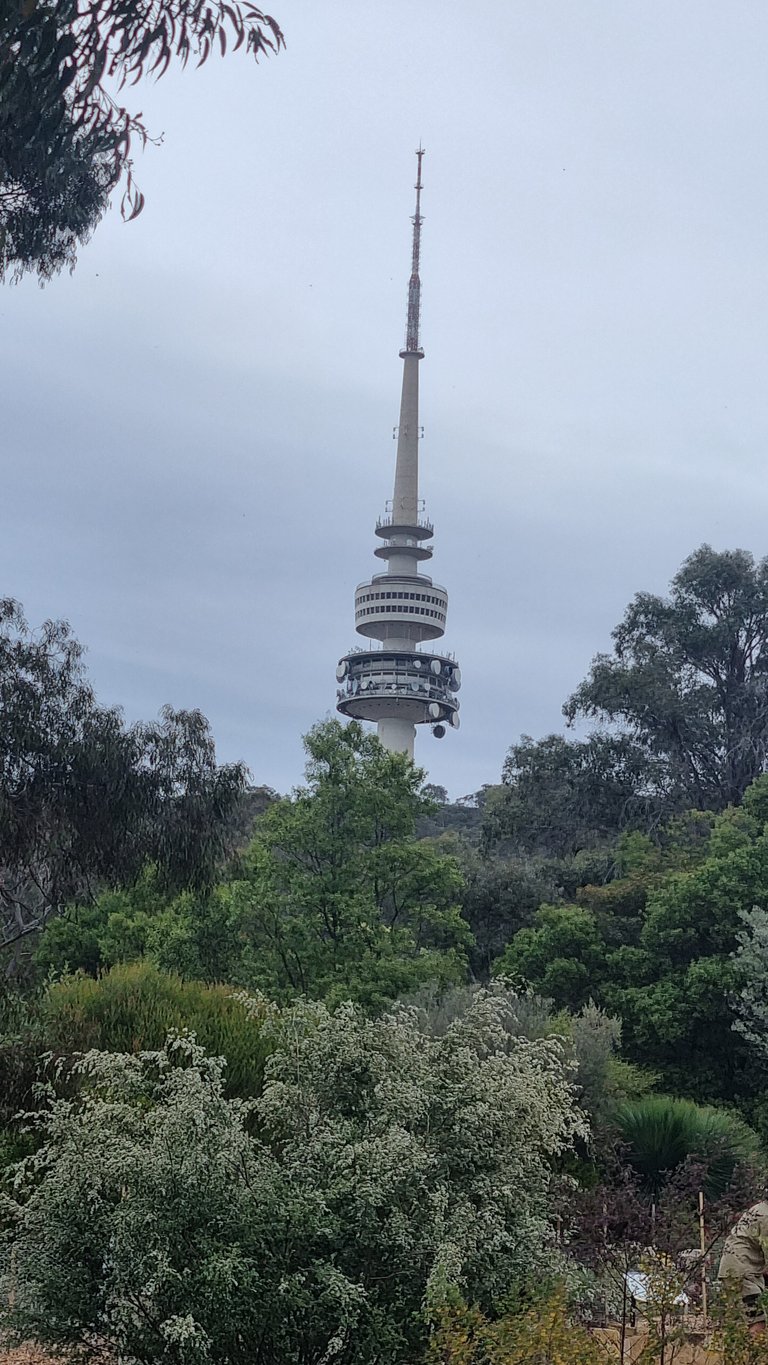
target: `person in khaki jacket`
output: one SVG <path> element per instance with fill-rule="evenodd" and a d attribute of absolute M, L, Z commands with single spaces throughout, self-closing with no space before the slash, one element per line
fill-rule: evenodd
<path fill-rule="evenodd" d="M 754 1333 L 760 1333 L 766 1330 L 765 1312 L 760 1305 L 760 1299 L 766 1291 L 768 1275 L 768 1202 L 757 1202 L 741 1216 L 726 1238 L 718 1272 L 718 1281 L 729 1279 L 738 1281 L 745 1310 Z"/>

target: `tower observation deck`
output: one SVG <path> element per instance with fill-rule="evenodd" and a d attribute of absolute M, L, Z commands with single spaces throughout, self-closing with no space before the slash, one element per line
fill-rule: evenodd
<path fill-rule="evenodd" d="M 430 725 L 436 738 L 444 737 L 447 725 L 458 729 L 460 671 L 454 656 L 420 646 L 431 645 L 445 634 L 448 600 L 447 590 L 420 571 L 420 565 L 432 557 L 433 528 L 419 496 L 418 444 L 421 433 L 419 422 L 419 365 L 424 355 L 420 342 L 420 275 L 422 164 L 423 148 L 417 154 L 416 207 L 413 222 L 411 273 L 409 281 L 405 346 L 399 353 L 404 363 L 393 497 L 374 531 L 381 542 L 373 552 L 387 567 L 359 585 L 355 592 L 355 625 L 357 633 L 373 643 L 350 651 L 337 664 L 337 709 L 346 716 L 377 723 L 379 738 L 387 749 L 413 754 L 416 724 Z"/>

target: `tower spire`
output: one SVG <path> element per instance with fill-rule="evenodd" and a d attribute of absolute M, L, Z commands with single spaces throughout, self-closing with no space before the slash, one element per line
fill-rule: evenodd
<path fill-rule="evenodd" d="M 420 209 L 422 185 L 422 160 L 425 149 L 420 145 L 416 152 L 417 160 L 416 202 L 415 213 L 412 218 L 413 228 L 411 273 L 409 284 L 405 352 L 420 352 L 419 334 L 420 326 L 420 294 L 421 290 L 420 269 L 421 228 L 423 220 Z"/>
<path fill-rule="evenodd" d="M 438 739 L 446 733 L 446 724 L 458 729 L 460 672 L 454 656 L 433 652 L 433 642 L 444 635 L 448 601 L 447 591 L 419 570 L 422 563 L 432 557 L 433 526 L 425 515 L 418 488 L 419 410 L 419 366 L 424 354 L 420 344 L 420 280 L 422 162 L 424 148 L 417 149 L 417 179 L 405 345 L 401 353 L 403 372 L 393 500 L 375 527 L 381 542 L 373 553 L 387 564 L 386 570 L 356 588 L 355 621 L 357 633 L 380 644 L 352 651 L 340 660 L 337 669 L 337 709 L 344 715 L 377 723 L 379 739 L 386 748 L 407 753 L 412 757 L 416 724 L 429 725 Z M 419 646 L 428 641 L 426 654 Z"/>
<path fill-rule="evenodd" d="M 402 524 L 413 524 L 418 521 L 419 497 L 418 443 L 420 430 L 419 419 L 419 364 L 424 354 L 420 344 L 420 319 L 421 297 L 420 262 L 422 217 L 421 213 L 422 167 L 424 148 L 420 145 L 417 152 L 416 208 L 411 221 L 413 225 L 411 268 L 409 281 L 405 347 L 399 352 L 403 362 L 403 373 L 399 424 L 397 430 L 397 449 L 393 501 L 394 519 Z M 390 572 L 409 567 L 400 555 L 390 561 Z"/>

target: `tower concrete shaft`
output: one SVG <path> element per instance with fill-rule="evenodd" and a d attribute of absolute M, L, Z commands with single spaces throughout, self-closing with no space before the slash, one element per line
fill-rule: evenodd
<path fill-rule="evenodd" d="M 337 667 L 337 709 L 344 715 L 377 723 L 379 738 L 385 747 L 413 756 L 415 725 L 430 724 L 436 738 L 445 735 L 446 723 L 458 729 L 460 672 L 454 656 L 421 651 L 420 646 L 444 635 L 448 600 L 447 591 L 419 570 L 419 565 L 432 556 L 433 529 L 419 497 L 419 366 L 424 354 L 420 341 L 421 282 L 420 278 L 422 163 L 424 149 L 417 150 L 416 210 L 414 215 L 405 345 L 401 352 L 403 372 L 393 500 L 376 526 L 376 535 L 383 541 L 373 553 L 387 564 L 387 570 L 358 585 L 355 596 L 355 620 L 357 633 L 380 644 L 357 649 L 344 656 Z"/>
<path fill-rule="evenodd" d="M 403 375 L 400 410 L 400 419 L 397 431 L 397 454 L 392 506 L 394 519 L 406 528 L 417 524 L 419 515 L 419 494 L 418 445 L 420 432 L 419 423 L 419 363 L 423 354 L 418 352 L 403 352 Z M 390 573 L 418 573 L 418 560 L 408 550 L 408 536 L 404 534 L 392 539 L 388 568 Z"/>

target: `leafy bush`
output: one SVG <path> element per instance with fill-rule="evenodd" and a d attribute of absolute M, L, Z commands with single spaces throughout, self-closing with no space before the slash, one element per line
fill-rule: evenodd
<path fill-rule="evenodd" d="M 38 942 L 34 956 L 35 968 L 44 977 L 82 970 L 94 976 L 112 966 L 147 958 L 162 970 L 195 980 L 239 982 L 243 944 L 239 926 L 231 922 L 226 905 L 226 882 L 208 891 L 184 891 L 172 897 L 165 892 L 155 867 L 147 865 L 136 883 L 128 888 L 103 891 L 92 904 L 69 907 L 62 917 L 49 923 Z"/>
<path fill-rule="evenodd" d="M 570 1037 L 578 1069 L 576 1079 L 579 1103 L 588 1115 L 594 1132 L 603 1130 L 617 1104 L 625 1100 L 635 1100 L 646 1094 L 653 1086 L 655 1078 L 652 1074 L 626 1061 L 619 1055 L 621 1044 L 621 1020 L 605 1012 L 590 1000 L 577 1014 L 556 1016 L 555 1023 L 562 1026 L 565 1034 Z"/>
<path fill-rule="evenodd" d="M 419 1358 L 427 1343 L 426 1301 L 436 1310 L 461 1288 L 486 1312 L 515 1286 L 541 1274 L 557 1258 L 549 1223 L 553 1161 L 582 1130 L 558 1041 L 512 1038 L 504 1027 L 505 1003 L 491 993 L 480 993 L 461 1019 L 436 1038 L 421 1031 L 417 1010 L 399 1008 L 375 1020 L 348 1004 L 331 1013 L 321 1004 L 301 1003 L 270 1022 L 272 1045 L 262 1097 L 249 1103 L 225 1097 L 221 1065 L 184 1037 L 154 1054 L 89 1054 L 75 1069 L 85 1081 L 73 1100 L 57 1100 L 41 1118 L 42 1148 L 19 1168 L 6 1208 L 5 1267 L 14 1293 L 0 1296 L 0 1331 L 56 1347 L 81 1349 L 98 1340 L 108 1354 L 149 1365 L 305 1365 L 309 1361 L 403 1365 Z"/>
<path fill-rule="evenodd" d="M 504 1026 L 510 1035 L 534 1039 L 556 1036 L 562 1040 L 566 1055 L 571 1055 L 576 1068 L 573 1080 L 579 1105 L 589 1118 L 593 1138 L 604 1136 L 609 1119 L 619 1102 L 639 1098 L 651 1089 L 656 1077 L 620 1058 L 621 1022 L 590 1002 L 576 1015 L 563 1011 L 553 1013 L 553 1002 L 527 991 L 519 991 L 508 979 L 496 978 L 489 989 L 505 1007 Z M 452 1022 L 464 1016 L 481 989 L 478 985 L 462 985 L 441 990 L 433 984 L 409 995 L 406 1000 L 420 1009 L 424 1030 L 436 1035 L 444 1032 Z"/>
<path fill-rule="evenodd" d="M 42 1003 L 40 1027 L 45 1049 L 62 1056 L 94 1049 L 105 1052 L 130 1053 L 160 1049 L 171 1031 L 191 1031 L 208 1053 L 226 1059 L 225 1088 L 228 1095 L 253 1096 L 260 1093 L 268 1047 L 258 1012 L 248 1011 L 229 987 L 185 980 L 163 972 L 148 962 L 116 966 L 96 979 L 81 974 L 67 977 L 49 987 Z"/>
<path fill-rule="evenodd" d="M 520 1313 L 506 1315 L 493 1322 L 479 1310 L 460 1305 L 449 1308 L 442 1313 L 430 1344 L 428 1359 L 431 1365 L 604 1365 L 606 1357 L 585 1329 L 571 1318 L 564 1290 L 559 1286 L 551 1295 Z"/>
<path fill-rule="evenodd" d="M 593 997 L 605 974 L 605 946 L 595 915 L 584 907 L 569 905 L 543 905 L 537 912 L 532 926 L 520 930 L 494 965 L 494 973 L 521 979 L 537 993 L 571 1009 L 579 1009 Z"/>

